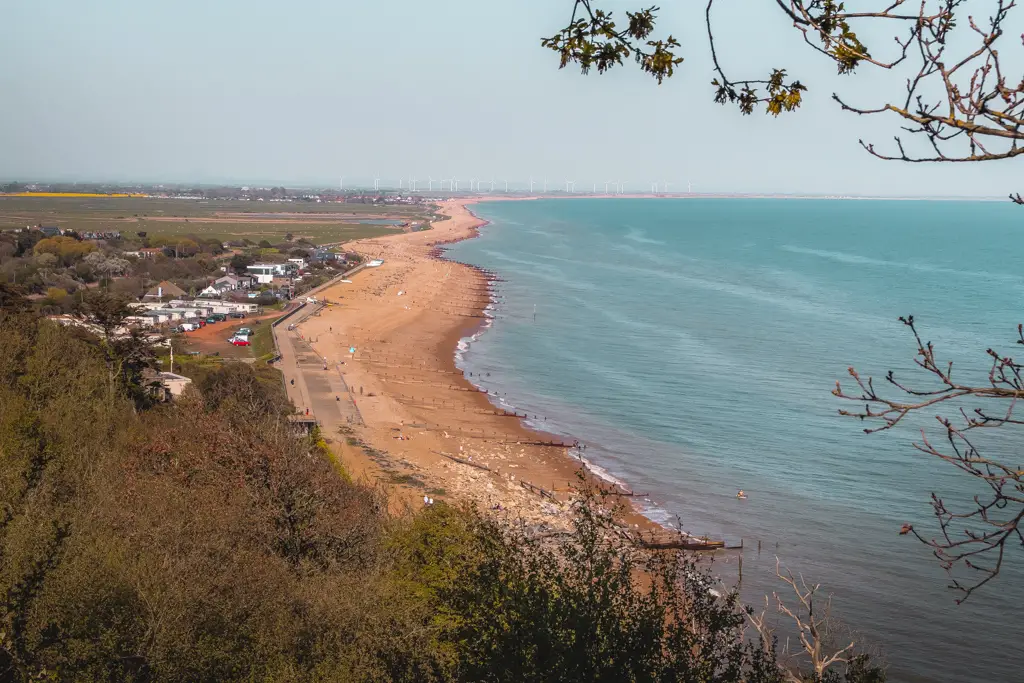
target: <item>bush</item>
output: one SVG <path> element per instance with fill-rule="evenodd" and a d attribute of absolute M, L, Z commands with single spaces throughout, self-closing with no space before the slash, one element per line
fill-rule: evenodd
<path fill-rule="evenodd" d="M 773 644 L 743 638 L 744 613 L 735 592 L 713 596 L 710 575 L 683 553 L 646 553 L 620 539 L 603 501 L 584 488 L 573 506 L 572 530 L 544 536 L 510 521 L 490 519 L 474 509 L 437 504 L 398 520 L 387 517 L 387 502 L 378 490 L 341 477 L 319 434 L 300 439 L 286 421 L 291 410 L 276 372 L 239 363 L 216 367 L 188 363 L 195 383 L 169 406 L 137 403 L 131 390 L 137 376 L 117 370 L 139 351 L 43 320 L 31 312 L 21 290 L 0 283 L 0 505 L 6 514 L 0 529 L 0 594 L 8 626 L 0 631 L 0 660 L 5 680 L 228 681 L 693 681 L 780 683 L 784 675 L 774 659 Z M 89 295 L 82 307 L 110 326 L 121 310 L 121 301 L 101 292 Z M 858 658 L 845 671 L 847 683 L 876 683 L 885 677 Z M 834 667 L 815 683 L 841 680 Z"/>

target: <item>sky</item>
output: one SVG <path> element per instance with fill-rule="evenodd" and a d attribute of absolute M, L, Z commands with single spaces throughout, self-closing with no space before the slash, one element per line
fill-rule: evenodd
<path fill-rule="evenodd" d="M 679 38 L 686 60 L 663 86 L 630 65 L 605 75 L 558 68 L 557 55 L 540 47 L 540 37 L 553 34 L 568 20 L 572 0 L 521 0 L 515 3 L 460 0 L 357 2 L 350 0 L 167 0 L 1 1 L 0 47 L 0 179 L 311 185 L 367 185 L 378 175 L 382 186 L 397 186 L 400 179 L 476 178 L 521 188 L 531 177 L 552 187 L 574 179 L 578 191 L 621 180 L 628 191 L 649 190 L 653 181 L 696 192 L 748 192 L 931 196 L 999 196 L 1024 189 L 1023 161 L 946 165 L 911 165 L 875 160 L 858 146 L 859 138 L 886 145 L 899 130 L 895 119 L 842 113 L 829 95 L 837 90 L 859 104 L 876 106 L 882 93 L 900 94 L 903 75 L 870 70 L 854 76 L 837 77 L 834 66 L 805 45 L 772 2 L 718 0 L 715 11 L 718 53 L 733 77 L 764 75 L 771 66 L 786 67 L 812 89 L 802 110 L 776 119 L 761 113 L 748 116 L 714 103 L 702 2 L 666 0 L 660 15 L 661 30 Z M 634 0 L 609 0 L 604 4 L 620 14 L 643 4 Z"/>

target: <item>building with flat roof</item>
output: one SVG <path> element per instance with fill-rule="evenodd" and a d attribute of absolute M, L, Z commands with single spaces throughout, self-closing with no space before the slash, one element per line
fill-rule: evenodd
<path fill-rule="evenodd" d="M 275 277 L 287 277 L 297 269 L 295 264 L 291 263 L 277 263 L 273 264 L 255 264 L 247 267 L 247 274 L 253 276 L 259 284 L 268 284 L 272 282 Z"/>

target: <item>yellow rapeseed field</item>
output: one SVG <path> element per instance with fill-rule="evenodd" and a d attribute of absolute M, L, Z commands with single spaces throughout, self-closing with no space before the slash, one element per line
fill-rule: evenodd
<path fill-rule="evenodd" d="M 0 196 L 15 197 L 63 198 L 144 198 L 149 196 L 144 194 L 110 193 L 112 194 L 89 193 L 73 193 L 51 192 L 21 192 L 17 193 L 0 193 Z"/>

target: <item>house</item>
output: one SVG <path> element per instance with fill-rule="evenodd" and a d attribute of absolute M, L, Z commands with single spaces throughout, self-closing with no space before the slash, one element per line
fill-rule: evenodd
<path fill-rule="evenodd" d="M 139 252 L 142 258 L 154 258 L 158 255 L 163 254 L 163 249 L 161 248 L 150 247 L 140 249 Z"/>
<path fill-rule="evenodd" d="M 139 313 L 137 316 L 132 316 L 134 320 L 138 320 L 143 326 L 155 326 L 170 322 L 172 318 L 167 312 L 158 310 L 152 310 Z"/>
<path fill-rule="evenodd" d="M 219 298 L 223 296 L 227 288 L 220 287 L 215 284 L 207 287 L 199 292 L 198 296 L 204 298 Z"/>
<path fill-rule="evenodd" d="M 303 437 L 311 435 L 319 424 L 315 418 L 309 416 L 299 415 L 288 415 L 287 421 L 293 432 L 298 437 Z"/>
<path fill-rule="evenodd" d="M 242 289 L 248 289 L 252 287 L 254 283 L 254 278 L 249 275 L 226 275 L 214 281 L 214 285 L 232 291 Z"/>
<path fill-rule="evenodd" d="M 143 372 L 143 378 L 155 398 L 162 401 L 169 401 L 181 395 L 192 382 L 190 378 L 170 372 L 158 372 L 147 370 Z"/>
<path fill-rule="evenodd" d="M 311 262 L 328 262 L 337 260 L 340 255 L 335 252 L 319 248 L 314 250 L 311 256 Z"/>
<path fill-rule="evenodd" d="M 247 267 L 247 273 L 254 278 L 258 284 L 268 284 L 272 282 L 275 277 L 282 277 L 287 276 L 295 270 L 295 264 L 291 263 L 279 263 L 275 264 L 255 264 Z"/>
<path fill-rule="evenodd" d="M 160 383 L 172 397 L 180 396 L 188 385 L 193 381 L 190 378 L 169 372 L 159 372 L 158 376 Z"/>
<path fill-rule="evenodd" d="M 205 311 L 204 315 L 208 315 L 211 313 L 219 313 L 223 314 L 240 313 L 251 314 L 259 312 L 260 306 L 255 303 L 218 300 L 203 301 L 171 300 L 168 305 L 185 308 L 191 306 L 196 306 Z"/>
<path fill-rule="evenodd" d="M 128 316 L 124 319 L 126 324 L 139 327 L 151 327 L 155 325 L 153 318 L 142 314 Z"/>
<path fill-rule="evenodd" d="M 214 312 L 214 304 L 219 302 L 202 301 L 200 300 L 175 299 L 168 302 L 165 306 L 184 309 L 191 309 L 196 311 L 198 317 L 206 317 Z"/>
<path fill-rule="evenodd" d="M 46 238 L 54 237 L 62 234 L 62 230 L 58 227 L 54 226 L 40 226 L 39 229 Z"/>
<path fill-rule="evenodd" d="M 288 262 L 296 265 L 297 270 L 301 271 L 307 269 L 307 263 L 306 259 L 302 258 L 289 258 Z"/>
<path fill-rule="evenodd" d="M 172 283 L 167 281 L 162 281 L 155 287 L 149 290 L 143 297 L 144 300 L 155 300 L 159 301 L 166 297 L 181 297 L 186 295 L 186 292 Z"/>

